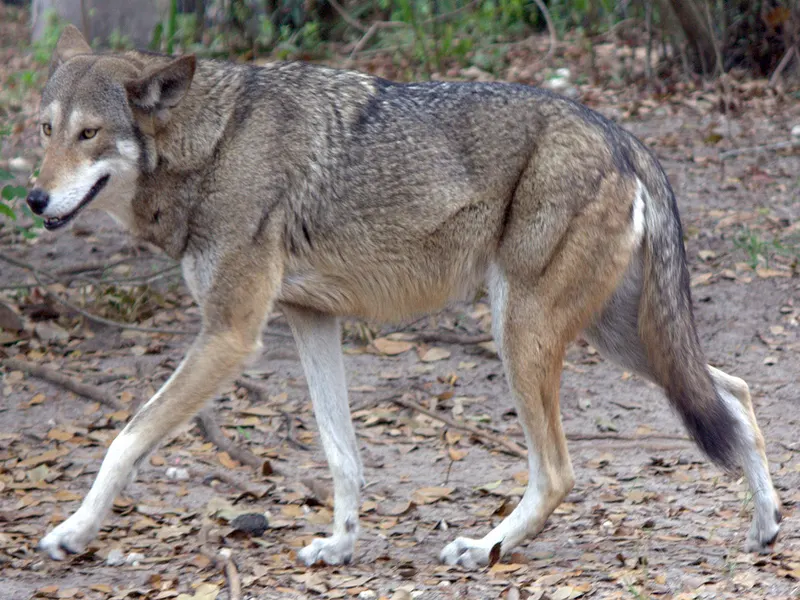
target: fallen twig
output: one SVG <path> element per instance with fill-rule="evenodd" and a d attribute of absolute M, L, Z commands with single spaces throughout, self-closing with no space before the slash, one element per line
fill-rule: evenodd
<path fill-rule="evenodd" d="M 446 416 L 437 414 L 413 401 L 407 399 L 399 395 L 394 395 L 383 399 L 380 401 L 389 401 L 424 414 L 446 424 L 451 427 L 470 432 L 479 438 L 501 447 L 507 453 L 525 458 L 527 457 L 527 450 L 512 440 L 507 440 L 467 423 L 460 423 L 453 420 Z"/>
<path fill-rule="evenodd" d="M 424 414 L 451 427 L 469 432 L 479 438 L 499 446 L 508 453 L 525 458 L 527 457 L 527 450 L 522 446 L 511 440 L 508 440 L 468 423 L 459 423 L 446 416 L 438 414 L 418 404 L 399 395 L 394 395 L 380 400 L 382 402 L 389 401 Z M 691 439 L 685 436 L 658 433 L 643 435 L 603 434 L 566 433 L 565 435 L 568 440 L 577 442 L 588 441 L 619 441 L 642 442 L 650 440 L 672 440 L 690 443 Z"/>
<path fill-rule="evenodd" d="M 10 369 L 23 371 L 104 405 L 117 410 L 123 409 L 122 405 L 109 395 L 100 387 L 80 382 L 70 377 L 57 372 L 52 369 L 17 359 L 7 358 L 2 361 L 3 366 Z M 198 414 L 195 418 L 196 423 L 205 437 L 221 450 L 226 452 L 235 460 L 243 464 L 259 469 L 261 473 L 268 474 L 278 471 L 269 462 L 256 456 L 248 450 L 233 443 L 224 433 L 208 408 Z"/>
<path fill-rule="evenodd" d="M 471 345 L 492 341 L 494 337 L 490 334 L 481 334 L 475 335 L 454 333 L 446 331 L 435 331 L 431 332 L 410 332 L 418 341 L 437 343 Z"/>
<path fill-rule="evenodd" d="M 567 440 L 574 441 L 625 441 L 638 442 L 650 440 L 671 440 L 687 442 L 693 441 L 686 436 L 667 434 L 660 434 L 656 433 L 640 435 L 629 435 L 610 433 L 589 434 L 581 433 L 566 433 Z"/>
<path fill-rule="evenodd" d="M 238 571 L 232 558 L 232 552 L 230 548 L 223 548 L 217 553 L 206 547 L 210 530 L 212 526 L 211 521 L 207 520 L 198 533 L 198 538 L 201 544 L 200 553 L 207 557 L 215 567 L 223 570 L 230 590 L 229 596 L 229 600 L 241 600 L 241 582 Z"/>
<path fill-rule="evenodd" d="M 744 154 L 759 153 L 791 148 L 800 147 L 800 139 L 795 139 L 791 140 L 758 146 L 735 149 L 719 153 L 719 159 L 722 160 Z"/>
<path fill-rule="evenodd" d="M 243 388 L 254 394 L 256 398 L 259 402 L 267 402 L 269 397 L 267 388 L 254 380 L 246 377 L 241 377 L 235 381 L 235 385 Z"/>
<path fill-rule="evenodd" d="M 229 596 L 229 600 L 241 600 L 241 581 L 236 567 L 232 557 L 227 557 L 225 561 L 225 567 L 224 567 L 226 576 L 230 590 Z"/>
<path fill-rule="evenodd" d="M 255 468 L 264 476 L 273 474 L 286 477 L 288 474 L 274 465 L 268 460 L 259 458 L 248 450 L 233 443 L 224 433 L 211 413 L 211 410 L 207 408 L 199 413 L 195 418 L 196 423 L 206 439 L 223 451 L 227 452 L 230 457 L 241 463 Z M 302 484 L 309 488 L 315 496 L 322 495 L 323 500 L 329 493 L 327 486 L 312 479 L 308 478 L 301 480 Z M 235 485 L 252 494 L 253 492 L 234 478 L 229 478 L 218 471 L 214 476 L 225 482 Z"/>
<path fill-rule="evenodd" d="M 56 276 L 68 276 L 97 271 L 106 271 L 114 268 L 120 265 L 136 262 L 144 262 L 148 261 L 165 263 L 169 263 L 174 266 L 180 266 L 174 260 L 164 256 L 152 255 L 146 256 L 132 256 L 112 261 L 97 261 L 70 265 L 59 269 L 54 272 Z"/>
<path fill-rule="evenodd" d="M 126 263 L 151 260 L 153 261 L 174 263 L 171 259 L 159 256 L 136 256 L 125 258 L 110 262 L 101 261 L 72 265 L 59 269 L 54 274 L 60 277 L 65 276 L 76 275 L 89 272 L 100 271 L 105 271 Z"/>
<path fill-rule="evenodd" d="M 301 450 L 308 451 L 312 448 L 296 439 L 294 431 L 294 421 L 295 415 L 285 411 L 281 411 L 282 416 L 283 416 L 287 431 L 283 441 L 288 443 Z"/>
<path fill-rule="evenodd" d="M 165 328 L 147 327 L 120 322 L 95 315 L 62 298 L 57 294 L 47 290 L 47 284 L 41 280 L 40 276 L 52 279 L 53 283 L 59 282 L 59 278 L 53 274 L 39 269 L 28 263 L 0 253 L 0 259 L 19 268 L 26 270 L 30 272 L 45 295 L 74 312 L 93 322 L 114 328 L 149 333 L 169 335 L 197 335 L 200 330 L 192 329 L 181 330 Z M 279 331 L 264 330 L 264 334 L 275 337 L 292 338 L 291 334 Z M 150 276 L 162 276 L 170 268 Z M 19 287 L 30 287 L 24 284 Z M 104 280 L 97 280 L 101 284 Z"/>
<path fill-rule="evenodd" d="M 177 275 L 180 271 L 180 265 L 172 265 L 149 274 L 136 275 L 116 278 L 112 277 L 75 276 L 74 278 L 70 279 L 68 283 L 79 282 L 84 286 L 89 285 L 104 285 L 131 284 L 146 285 L 158 280 L 168 277 L 172 275 Z"/>
<path fill-rule="evenodd" d="M 128 324 L 100 317 L 89 312 L 63 299 L 57 294 L 52 292 L 47 289 L 47 284 L 41 280 L 40 275 L 55 280 L 59 279 L 52 274 L 41 270 L 27 263 L 0 253 L 0 259 L 19 268 L 26 270 L 31 274 L 42 289 L 43 293 L 50 298 L 69 309 L 79 314 L 89 320 L 106 326 L 148 333 L 153 333 L 175 335 L 195 335 L 199 332 L 196 330 L 178 330 L 146 327 Z"/>
<path fill-rule="evenodd" d="M 26 372 L 36 377 L 62 387 L 74 393 L 119 411 L 123 407 L 101 388 L 97 386 L 80 382 L 68 376 L 58 372 L 50 368 L 14 358 L 6 358 L 1 363 L 7 368 Z"/>
<path fill-rule="evenodd" d="M 59 279 L 54 275 L 46 271 L 37 268 L 30 264 L 10 256 L 5 255 L 4 253 L 0 253 L 0 259 L 18 268 L 31 272 L 34 276 L 41 275 L 54 280 Z"/>
<path fill-rule="evenodd" d="M 233 443 L 224 433 L 212 414 L 211 409 L 207 408 L 196 415 L 194 419 L 205 438 L 216 446 L 221 450 L 227 452 L 230 457 L 242 464 L 250 466 L 257 469 L 266 476 L 275 470 L 267 460 L 260 458 L 248 450 Z"/>
<path fill-rule="evenodd" d="M 41 284 L 46 295 L 67 308 L 81 315 L 90 321 L 110 327 L 147 333 L 151 333 L 169 335 L 197 335 L 199 330 L 190 329 L 186 330 L 181 330 L 140 326 L 130 324 L 104 318 L 93 314 L 77 306 L 48 290 Z"/>
<path fill-rule="evenodd" d="M 191 476 L 200 479 L 207 484 L 214 480 L 220 481 L 240 490 L 245 493 L 250 495 L 255 498 L 261 498 L 267 495 L 270 491 L 270 487 L 262 485 L 260 490 L 252 487 L 231 473 L 223 470 L 216 470 L 209 473 L 204 473 L 195 469 L 188 469 Z"/>

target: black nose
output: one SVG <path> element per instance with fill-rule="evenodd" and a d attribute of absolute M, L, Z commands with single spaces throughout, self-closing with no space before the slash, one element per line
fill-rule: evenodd
<path fill-rule="evenodd" d="M 27 197 L 27 203 L 33 212 L 38 215 L 42 214 L 46 207 L 49 201 L 49 197 L 48 193 L 41 189 L 34 188 L 29 193 Z"/>

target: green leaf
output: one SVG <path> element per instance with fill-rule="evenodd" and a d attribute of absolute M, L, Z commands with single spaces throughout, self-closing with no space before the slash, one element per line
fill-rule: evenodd
<path fill-rule="evenodd" d="M 16 214 L 14 210 L 3 202 L 0 202 L 0 214 L 4 215 L 13 221 L 17 220 L 16 219 Z"/>
<path fill-rule="evenodd" d="M 27 187 L 22 186 L 7 185 L 3 187 L 1 195 L 3 199 L 10 201 L 16 198 L 24 198 L 27 194 Z"/>
<path fill-rule="evenodd" d="M 9 180 L 14 178 L 14 176 L 11 172 L 4 169 L 0 169 L 0 180 Z"/>

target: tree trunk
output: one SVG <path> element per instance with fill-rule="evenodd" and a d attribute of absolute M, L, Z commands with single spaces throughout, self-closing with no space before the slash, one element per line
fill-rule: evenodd
<path fill-rule="evenodd" d="M 717 52 L 715 48 L 716 41 L 709 19 L 710 8 L 706 5 L 706 0 L 661 0 L 662 6 L 671 8 L 681 26 L 687 40 L 688 56 L 693 68 L 697 71 L 707 75 L 714 75 L 723 66 L 717 64 Z"/>
<path fill-rule="evenodd" d="M 120 33 L 129 37 L 135 47 L 146 48 L 150 42 L 155 26 L 163 19 L 168 3 L 163 0 L 32 0 L 32 38 L 35 42 L 43 37 L 48 27 L 47 18 L 52 10 L 62 19 L 73 24 L 86 33 L 90 39 L 105 44 L 110 36 L 115 33 Z"/>

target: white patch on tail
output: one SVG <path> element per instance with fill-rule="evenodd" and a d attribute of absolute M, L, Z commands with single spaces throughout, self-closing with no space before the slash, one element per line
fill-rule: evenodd
<path fill-rule="evenodd" d="M 632 229 L 633 243 L 635 247 L 639 245 L 644 238 L 645 230 L 645 208 L 646 202 L 650 200 L 649 194 L 641 180 L 637 178 L 637 188 L 633 203 L 632 212 Z"/>

